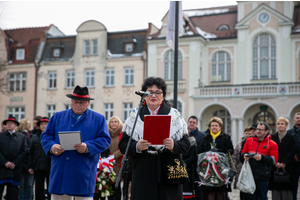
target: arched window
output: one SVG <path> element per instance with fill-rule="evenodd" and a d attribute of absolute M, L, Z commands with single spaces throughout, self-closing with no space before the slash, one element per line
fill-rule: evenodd
<path fill-rule="evenodd" d="M 174 78 L 174 55 L 173 51 L 168 51 L 165 56 L 164 63 L 164 79 L 167 80 L 173 80 Z M 178 50 L 178 80 L 181 80 L 182 78 L 182 56 L 180 52 Z"/>
<path fill-rule="evenodd" d="M 224 24 L 223 24 L 219 26 L 217 30 L 217 31 L 221 31 L 230 30 L 229 26 Z"/>
<path fill-rule="evenodd" d="M 216 53 L 215 53 L 212 60 L 212 76 L 211 81 L 213 82 L 226 81 L 230 81 L 231 77 L 231 61 L 230 56 L 227 52 L 223 51 L 221 51 Z"/>
<path fill-rule="evenodd" d="M 276 132 L 276 128 L 275 126 L 276 122 L 275 118 L 273 114 L 267 111 L 261 111 L 256 114 L 255 115 L 253 119 L 253 124 L 257 124 L 262 123 L 264 122 L 268 124 L 270 128 L 269 133 L 270 134 L 272 134 Z"/>
<path fill-rule="evenodd" d="M 274 39 L 271 35 L 267 34 L 261 34 L 254 40 L 253 47 L 253 79 L 272 79 L 276 78 L 276 43 Z"/>
<path fill-rule="evenodd" d="M 182 115 L 182 103 L 178 101 L 177 102 L 177 109 Z M 171 100 L 169 101 L 172 107 L 173 107 L 173 100 Z"/>
<path fill-rule="evenodd" d="M 213 117 L 217 117 L 221 118 L 223 122 L 223 126 L 222 129 L 224 133 L 231 134 L 231 119 L 230 115 L 228 111 L 224 109 L 219 109 L 221 110 L 218 110 L 213 113 Z"/>

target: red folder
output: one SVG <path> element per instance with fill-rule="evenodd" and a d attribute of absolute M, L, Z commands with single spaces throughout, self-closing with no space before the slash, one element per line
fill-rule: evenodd
<path fill-rule="evenodd" d="M 169 138 L 170 132 L 171 116 L 169 115 L 145 115 L 144 118 L 144 130 L 143 139 L 146 140 L 147 140 L 153 144 L 151 145 L 162 145 L 164 139 Z"/>

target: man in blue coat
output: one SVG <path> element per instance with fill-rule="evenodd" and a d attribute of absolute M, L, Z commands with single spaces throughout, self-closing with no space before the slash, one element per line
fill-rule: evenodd
<path fill-rule="evenodd" d="M 51 156 L 51 167 L 49 185 L 49 191 L 52 200 L 72 200 L 75 195 L 77 200 L 92 200 L 95 188 L 97 167 L 97 164 L 101 153 L 109 147 L 111 140 L 108 130 L 105 117 L 102 115 L 89 109 L 88 108 L 91 99 L 87 87 L 76 86 L 72 94 L 67 94 L 67 97 L 71 98 L 71 109 L 66 110 L 55 113 L 51 118 L 44 133 L 41 136 L 41 143 L 47 156 Z M 62 131 L 80 131 L 81 135 L 81 144 L 74 144 L 74 150 L 64 150 L 60 145 L 58 133 Z"/>

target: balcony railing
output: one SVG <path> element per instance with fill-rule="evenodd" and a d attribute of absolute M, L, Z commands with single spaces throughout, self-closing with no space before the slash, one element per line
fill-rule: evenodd
<path fill-rule="evenodd" d="M 178 80 L 178 92 L 185 92 L 186 88 L 186 83 L 185 85 L 186 81 L 184 80 Z M 171 81 L 166 81 L 167 87 L 167 92 L 173 92 L 174 90 L 174 82 L 173 80 Z"/>
<path fill-rule="evenodd" d="M 300 82 L 295 82 L 297 83 L 286 83 L 257 85 L 241 85 L 219 86 L 209 86 L 198 88 L 195 89 L 195 97 L 201 98 L 222 97 L 255 97 L 260 96 L 258 97 L 265 96 L 287 96 L 300 95 Z"/>

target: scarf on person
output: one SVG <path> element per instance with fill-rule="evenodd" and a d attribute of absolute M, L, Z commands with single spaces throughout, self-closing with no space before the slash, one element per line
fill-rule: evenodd
<path fill-rule="evenodd" d="M 108 128 L 111 139 L 112 138 L 116 137 L 117 136 L 118 138 L 122 130 L 122 127 L 124 126 L 120 125 L 115 129 L 113 129 L 109 127 Z"/>
<path fill-rule="evenodd" d="M 281 143 L 281 140 L 286 136 L 287 132 L 286 129 L 284 132 L 280 134 L 278 131 L 278 134 L 279 140 Z"/>
<path fill-rule="evenodd" d="M 221 134 L 221 129 L 219 132 L 215 134 L 210 131 L 210 135 L 212 136 L 214 142 L 216 138 Z"/>

